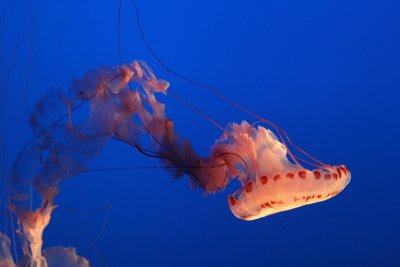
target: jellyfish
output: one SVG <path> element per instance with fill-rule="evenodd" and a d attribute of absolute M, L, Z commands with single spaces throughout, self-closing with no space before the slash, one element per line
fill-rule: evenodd
<path fill-rule="evenodd" d="M 283 211 L 326 200 L 340 193 L 350 181 L 350 172 L 344 165 L 338 166 L 320 165 L 317 169 L 309 170 L 302 167 L 294 156 L 290 161 L 288 147 L 284 141 L 281 142 L 271 130 L 247 122 L 233 123 L 222 129 L 223 133 L 211 147 L 209 155 L 201 156 L 194 150 L 189 139 L 185 139 L 175 131 L 174 122 L 166 116 L 166 106 L 157 99 L 157 94 L 168 94 L 169 83 L 156 77 L 146 63 L 139 61 L 134 62 L 113 67 L 104 67 L 88 72 L 82 80 L 76 80 L 72 82 L 68 92 L 53 91 L 43 96 L 37 103 L 30 117 L 30 126 L 36 135 L 23 147 L 14 164 L 12 175 L 12 210 L 17 216 L 21 225 L 22 236 L 29 245 L 27 257 L 30 261 L 31 266 L 47 266 L 46 259 L 42 254 L 42 236 L 55 208 L 54 199 L 58 195 L 62 181 L 86 170 L 89 162 L 95 158 L 110 139 L 117 140 L 134 148 L 144 155 L 160 159 L 166 168 L 176 177 L 188 176 L 192 185 L 201 189 L 208 194 L 214 194 L 224 190 L 231 181 L 238 178 L 242 187 L 228 198 L 229 208 L 238 219 L 253 220 Z M 30 198 L 29 189 L 30 184 L 34 185 L 41 198 L 40 206 L 32 210 L 28 208 L 27 202 Z M 75 122 L 72 114 L 88 101 L 90 112 L 87 118 L 82 121 Z M 145 147 L 146 142 L 142 139 L 150 140 L 150 148 Z M 282 130 L 277 132 L 282 136 Z"/>
<path fill-rule="evenodd" d="M 144 156 L 158 159 L 174 178 L 187 177 L 193 188 L 198 188 L 208 195 L 225 192 L 232 181 L 238 180 L 241 187 L 227 197 L 227 205 L 234 216 L 241 220 L 250 221 L 303 206 L 327 200 L 339 194 L 350 182 L 351 174 L 345 165 L 330 166 L 309 155 L 294 144 L 283 129 L 246 109 L 209 87 L 200 86 L 252 116 L 256 121 L 239 120 L 222 127 L 209 116 L 202 116 L 221 130 L 221 134 L 210 147 L 208 155 L 200 155 L 193 146 L 190 140 L 176 131 L 174 118 L 168 118 L 168 108 L 160 99 L 160 94 L 180 97 L 169 90 L 169 82 L 157 77 L 144 61 L 135 61 L 114 66 L 103 66 L 87 72 L 82 79 L 72 81 L 68 90 L 51 90 L 38 101 L 31 114 L 29 124 L 34 136 L 22 148 L 12 166 L 10 190 L 10 209 L 18 220 L 18 233 L 22 249 L 22 257 L 17 264 L 31 266 L 87 266 L 89 262 L 77 254 L 74 248 L 54 247 L 43 249 L 43 234 L 51 219 L 52 213 L 57 209 L 56 198 L 64 181 L 88 170 L 89 164 L 99 155 L 110 140 L 115 140 L 133 148 Z M 0 266 L 16 266 L 9 249 L 11 241 L 4 235 L 0 233 Z M 77 118 L 73 115 L 84 106 L 90 106 L 85 118 Z M 41 202 L 35 207 L 32 194 L 32 186 L 39 196 Z M 302 155 L 295 156 L 294 149 Z"/>
<path fill-rule="evenodd" d="M 182 137 L 175 129 L 173 120 L 166 116 L 166 106 L 157 99 L 157 94 L 168 94 L 169 83 L 156 77 L 146 63 L 139 61 L 112 67 L 104 67 L 88 72 L 82 80 L 73 81 L 67 93 L 60 92 L 51 92 L 39 100 L 30 117 L 30 125 L 36 135 L 20 152 L 14 165 L 12 180 L 12 210 L 17 216 L 22 227 L 22 235 L 29 246 L 29 255 L 24 255 L 30 259 L 31 266 L 46 266 L 46 259 L 42 254 L 42 239 L 43 231 L 50 222 L 51 214 L 56 207 L 54 201 L 59 192 L 59 186 L 65 180 L 86 170 L 87 164 L 97 156 L 108 141 L 114 139 L 134 148 L 144 155 L 157 158 L 178 178 L 186 175 L 194 187 L 201 188 L 207 194 L 222 192 L 232 180 L 238 179 L 242 187 L 228 198 L 228 203 L 231 211 L 238 219 L 253 220 L 283 211 L 326 200 L 340 193 L 350 181 L 351 175 L 346 166 L 334 166 L 322 165 L 315 169 L 307 170 L 299 164 L 294 156 L 290 161 L 287 144 L 281 142 L 272 131 L 261 126 L 243 121 L 239 123 L 230 123 L 223 129 L 223 133 L 211 147 L 209 155 L 203 156 L 199 155 L 192 146 L 190 140 Z M 41 205 L 33 210 L 28 209 L 26 203 L 29 198 L 27 187 L 31 182 L 41 197 Z M 86 120 L 75 122 L 71 114 L 87 102 L 90 106 L 90 112 Z M 66 113 L 54 122 L 54 115 Z M 144 139 L 150 140 L 150 148 L 146 148 Z M 33 170 L 26 165 L 32 166 L 37 165 Z"/>
<path fill-rule="evenodd" d="M 22 235 L 29 247 L 26 257 L 32 266 L 47 266 L 46 259 L 42 254 L 42 236 L 56 206 L 54 201 L 59 192 L 59 186 L 66 179 L 85 171 L 89 162 L 95 158 L 110 139 L 117 140 L 134 148 L 144 155 L 157 158 L 177 177 L 187 176 L 194 187 L 201 188 L 207 194 L 222 192 L 233 179 L 240 180 L 241 187 L 238 191 L 228 197 L 229 208 L 238 219 L 253 220 L 283 211 L 326 200 L 340 193 L 350 181 L 351 174 L 345 165 L 335 166 L 321 165 L 315 169 L 307 170 L 299 164 L 294 156 L 291 161 L 287 145 L 270 130 L 259 125 L 246 122 L 231 123 L 222 129 L 223 133 L 211 147 L 209 155 L 201 156 L 194 150 L 189 139 L 184 139 L 175 129 L 173 120 L 166 116 L 165 105 L 157 100 L 157 94 L 168 94 L 169 83 L 156 77 L 146 63 L 134 60 L 132 63 L 113 67 L 102 67 L 97 70 L 89 71 L 82 80 L 73 81 L 67 93 L 51 91 L 38 101 L 30 117 L 30 125 L 36 136 L 27 143 L 19 154 L 13 168 L 12 179 L 12 210 L 17 216 L 21 225 Z M 27 206 L 30 196 L 28 191 L 30 183 L 34 185 L 41 198 L 41 205 L 31 211 Z M 87 102 L 90 106 L 90 112 L 85 120 L 76 122 L 71 114 Z M 151 148 L 145 148 L 143 138 L 151 141 Z M 65 114 L 57 119 L 58 114 Z M 282 130 L 277 132 L 282 136 Z"/>

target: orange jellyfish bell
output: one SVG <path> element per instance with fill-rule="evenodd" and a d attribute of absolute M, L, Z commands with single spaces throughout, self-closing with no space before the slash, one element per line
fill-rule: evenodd
<path fill-rule="evenodd" d="M 345 165 L 340 166 L 329 166 L 326 170 L 318 169 L 313 170 L 299 169 L 295 171 L 285 171 L 277 173 L 271 176 L 267 175 L 263 175 L 257 178 L 256 182 L 250 181 L 236 194 L 231 195 L 229 198 L 230 209 L 235 216 L 241 219 L 248 220 L 252 220 L 267 216 L 272 214 L 323 201 L 333 197 L 342 191 L 350 181 L 351 175 Z"/>
<path fill-rule="evenodd" d="M 229 172 L 234 173 L 239 169 L 247 169 L 244 173 L 238 177 L 242 184 L 242 189 L 228 197 L 230 209 L 236 217 L 245 220 L 253 220 L 273 214 L 329 199 L 342 191 L 350 181 L 351 175 L 346 166 L 329 166 L 325 165 L 312 170 L 308 170 L 294 163 L 290 162 L 287 156 L 287 149 L 271 131 L 260 126 L 256 128 L 243 121 L 242 124 L 232 124 L 228 137 L 223 137 L 213 148 L 213 154 L 224 152 L 235 151 L 240 154 L 240 158 L 230 156 L 229 163 L 232 168 Z"/>

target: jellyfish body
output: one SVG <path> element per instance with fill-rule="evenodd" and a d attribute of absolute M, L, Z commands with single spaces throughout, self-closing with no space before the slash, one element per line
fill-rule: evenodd
<path fill-rule="evenodd" d="M 255 129 L 248 125 L 242 125 L 240 126 L 256 132 L 254 139 L 247 140 L 248 145 L 245 149 L 249 152 L 245 154 L 256 156 L 252 160 L 257 163 L 254 167 L 257 169 L 239 191 L 228 198 L 231 211 L 237 217 L 244 220 L 252 220 L 267 216 L 276 213 L 323 201 L 335 196 L 343 190 L 350 181 L 351 175 L 346 166 L 326 166 L 322 169 L 309 170 L 299 167 L 292 163 L 287 159 L 285 146 L 279 142 L 271 132 L 262 127 Z M 242 132 L 240 136 L 235 137 L 249 139 L 249 134 L 244 137 Z"/>
<path fill-rule="evenodd" d="M 256 179 L 256 182 L 250 181 L 237 193 L 232 195 L 228 198 L 231 211 L 237 217 L 244 220 L 252 220 L 256 219 L 280 212 L 323 201 L 333 197 L 342 191 L 349 182 L 351 175 L 343 164 L 342 166 L 333 166 L 326 170 L 317 169 L 312 171 L 304 169 L 300 169 L 296 171 L 292 171 L 277 173 L 271 176 L 264 175 Z"/>
<path fill-rule="evenodd" d="M 283 211 L 326 200 L 340 193 L 350 181 L 351 175 L 346 166 L 322 166 L 318 169 L 308 170 L 290 161 L 287 156 L 287 149 L 271 131 L 260 126 L 256 128 L 244 121 L 240 124 L 230 124 L 223 135 L 211 149 L 210 155 L 200 160 L 199 167 L 187 174 L 199 183 L 207 193 L 214 193 L 224 189 L 231 180 L 238 179 L 242 186 L 237 192 L 228 197 L 230 209 L 237 218 L 245 220 L 253 220 Z M 192 153 L 182 156 L 185 160 L 181 165 L 196 162 L 197 157 Z"/>
<path fill-rule="evenodd" d="M 325 166 L 319 169 L 307 170 L 292 163 L 288 160 L 286 148 L 275 136 L 272 132 L 262 127 L 255 128 L 245 123 L 233 127 L 233 131 L 229 149 L 240 147 L 239 150 L 245 150 L 240 154 L 252 165 L 251 170 L 247 179 L 242 179 L 242 188 L 237 192 L 228 197 L 230 209 L 235 216 L 244 220 L 253 220 L 280 212 L 323 201 L 333 197 L 342 191 L 350 181 L 351 175 L 346 166 Z M 241 164 L 239 160 L 236 166 Z"/>

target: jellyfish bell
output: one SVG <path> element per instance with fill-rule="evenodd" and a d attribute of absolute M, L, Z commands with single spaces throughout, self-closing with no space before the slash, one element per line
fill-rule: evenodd
<path fill-rule="evenodd" d="M 330 166 L 325 169 L 327 170 L 317 169 L 312 170 L 300 169 L 293 171 L 277 173 L 271 176 L 265 175 L 257 178 L 256 182 L 250 181 L 241 189 L 237 193 L 233 194 L 228 198 L 230 210 L 237 218 L 250 221 L 280 212 L 289 210 L 311 204 L 324 201 L 333 197 L 340 193 L 347 185 L 350 181 L 351 175 L 345 165 L 339 166 Z"/>
<path fill-rule="evenodd" d="M 319 168 L 309 170 L 290 161 L 287 154 L 287 147 L 279 141 L 277 137 L 270 131 L 261 126 L 256 128 L 243 121 L 241 124 L 233 124 L 230 128 L 230 138 L 224 138 L 221 143 L 215 144 L 213 150 L 219 150 L 230 151 L 240 151 L 241 157 L 252 166 L 246 169 L 250 172 L 244 177 L 239 177 L 243 187 L 227 198 L 231 212 L 239 219 L 248 220 L 253 220 L 284 211 L 327 200 L 335 196 L 343 190 L 350 181 L 351 175 L 346 166 L 330 166 L 326 165 Z M 233 157 L 229 165 L 242 167 L 243 163 L 239 159 L 232 163 Z"/>

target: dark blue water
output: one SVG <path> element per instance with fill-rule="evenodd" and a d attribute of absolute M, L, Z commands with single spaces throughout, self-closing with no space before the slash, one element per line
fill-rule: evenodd
<path fill-rule="evenodd" d="M 329 164 L 345 164 L 352 171 L 352 181 L 343 192 L 331 200 L 249 222 L 237 220 L 229 211 L 226 197 L 238 188 L 238 184 L 232 184 L 222 193 L 205 197 L 200 190 L 192 191 L 186 179 L 173 180 L 165 170 L 155 168 L 85 173 L 65 181 L 56 203 L 59 207 L 44 235 L 44 247 L 63 245 L 76 247 L 79 254 L 88 257 L 94 266 L 100 265 L 89 241 L 101 234 L 96 242 L 97 249 L 111 266 L 400 266 L 400 213 L 398 160 L 400 125 L 400 1 L 379 1 L 138 1 L 143 29 L 149 42 L 160 58 L 171 68 L 193 79 L 214 87 L 235 101 L 283 127 L 297 145 Z M 117 48 L 118 1 L 41 1 L 27 5 L 24 1 L 6 1 L 0 4 L 2 94 L 7 88 L 6 114 L 1 127 L 14 154 L 32 136 L 27 123 L 30 110 L 43 93 L 53 87 L 67 88 L 72 78 L 81 78 L 86 71 L 102 65 L 120 64 Z M 135 12 L 130 1 L 122 1 L 120 23 L 120 48 L 124 60 L 142 59 L 147 62 L 157 76 L 170 81 L 172 90 L 222 124 L 254 119 L 216 97 L 173 76 L 159 65 L 146 48 L 138 30 Z M 165 96 L 167 114 L 175 123 L 179 132 L 190 139 L 197 150 L 204 156 L 221 131 L 173 97 Z M 112 141 L 98 159 L 91 163 L 91 168 L 161 166 L 156 160 L 145 158 L 130 147 Z M 10 165 L 11 153 L 4 165 Z M 14 54 L 14 64 L 7 65 Z M 84 216 L 83 211 L 90 211 L 90 216 Z"/>

